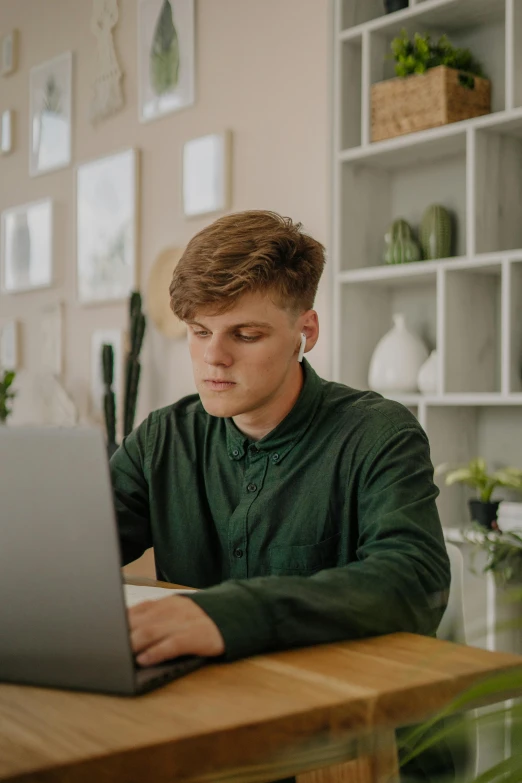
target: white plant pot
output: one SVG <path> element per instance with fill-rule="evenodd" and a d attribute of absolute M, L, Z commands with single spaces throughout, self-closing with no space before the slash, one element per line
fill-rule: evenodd
<path fill-rule="evenodd" d="M 395 314 L 393 318 L 394 326 L 378 343 L 371 358 L 368 383 L 370 388 L 383 394 L 400 394 L 415 393 L 417 389 L 417 380 L 420 369 L 428 357 L 428 352 L 422 340 L 406 328 L 404 314 Z"/>
<path fill-rule="evenodd" d="M 433 350 L 425 363 L 420 368 L 417 381 L 418 387 L 421 393 L 426 394 L 437 394 L 438 378 L 438 358 L 437 351 Z"/>

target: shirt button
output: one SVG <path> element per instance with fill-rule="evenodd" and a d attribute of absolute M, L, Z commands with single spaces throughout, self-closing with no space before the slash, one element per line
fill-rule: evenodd
<path fill-rule="evenodd" d="M 233 553 L 236 558 L 242 558 L 244 553 L 243 554 L 243 550 L 239 549 L 235 549 Z"/>
<path fill-rule="evenodd" d="M 232 452 L 232 454 L 234 457 L 238 457 L 240 453 L 239 449 L 238 448 L 234 448 Z"/>
<path fill-rule="evenodd" d="M 281 456 L 277 453 L 274 453 L 272 456 L 272 461 L 275 462 L 279 461 L 280 457 Z"/>
<path fill-rule="evenodd" d="M 247 489 L 249 492 L 255 492 L 257 489 L 257 485 L 253 483 L 249 483 L 251 484 L 248 484 Z"/>

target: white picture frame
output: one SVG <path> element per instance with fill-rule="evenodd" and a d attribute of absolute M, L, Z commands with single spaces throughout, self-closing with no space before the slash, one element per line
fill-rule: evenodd
<path fill-rule="evenodd" d="M 14 145 L 14 112 L 11 110 L 5 110 L 0 115 L 0 154 L 5 155 L 9 154 L 13 151 Z"/>
<path fill-rule="evenodd" d="M 60 378 L 63 373 L 63 338 L 64 334 L 63 323 L 63 306 L 60 302 L 52 305 L 42 308 L 40 318 L 40 367 L 43 372 L 51 374 L 56 378 Z"/>
<path fill-rule="evenodd" d="M 20 362 L 19 339 L 19 329 L 17 320 L 11 320 L 4 323 L 0 328 L 0 366 L 1 370 L 16 371 L 19 369 Z"/>
<path fill-rule="evenodd" d="M 195 21 L 194 0 L 138 0 L 138 108 L 140 122 L 147 122 L 195 104 Z M 161 24 L 166 31 L 161 37 L 159 34 Z M 161 47 L 163 41 L 169 43 L 171 48 Z"/>
<path fill-rule="evenodd" d="M 138 272 L 139 197 L 139 155 L 137 150 L 131 148 L 78 166 L 76 180 L 76 291 L 77 301 L 82 304 L 89 304 L 127 299 L 132 291 L 137 288 Z"/>
<path fill-rule="evenodd" d="M 221 133 L 211 134 L 190 140 L 183 145 L 182 188 L 183 207 L 185 216 L 192 217 L 216 212 L 225 211 L 230 208 L 231 200 L 231 131 L 225 131 Z"/>
<path fill-rule="evenodd" d="M 19 35 L 16 29 L 0 37 L 0 72 L 1 76 L 7 76 L 15 72 L 18 66 L 18 39 Z"/>
<path fill-rule="evenodd" d="M 45 199 L 5 210 L 1 218 L 1 263 L 0 290 L 4 293 L 15 293 L 50 287 L 53 282 L 53 203 L 51 199 Z"/>
<path fill-rule="evenodd" d="M 112 387 L 117 401 L 120 397 L 122 389 L 123 365 L 124 335 L 123 330 L 113 329 L 100 329 L 94 331 L 91 336 L 91 364 L 90 383 L 91 413 L 100 418 L 103 414 L 103 395 L 104 391 L 103 372 L 101 358 L 101 352 L 103 344 L 110 344 L 113 348 L 114 363 L 113 372 L 113 382 Z"/>
<path fill-rule="evenodd" d="M 69 51 L 30 69 L 29 152 L 29 176 L 36 176 L 66 167 L 71 164 L 72 74 L 73 62 L 72 53 Z"/>

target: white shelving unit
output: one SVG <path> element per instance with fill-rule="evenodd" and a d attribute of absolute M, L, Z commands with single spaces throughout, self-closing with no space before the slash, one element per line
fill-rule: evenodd
<path fill-rule="evenodd" d="M 356 388 L 367 388 L 369 363 L 377 341 L 391 328 L 393 312 L 404 312 L 409 327 L 422 337 L 428 348 L 438 347 L 439 383 L 436 395 L 411 394 L 397 399 L 417 416 L 429 437 L 433 462 L 460 463 L 480 454 L 494 467 L 511 464 L 522 467 L 522 0 L 410 0 L 409 8 L 385 16 L 383 0 L 334 0 L 333 127 L 333 154 L 334 378 Z M 404 28 L 411 33 L 448 34 L 454 45 L 470 47 L 492 82 L 492 114 L 380 142 L 371 143 L 371 84 L 394 76 L 392 61 L 385 58 L 393 38 Z M 442 202 L 453 214 L 457 229 L 453 258 L 395 266 L 383 265 L 384 235 L 392 220 L 403 217 L 417 229 L 426 206 Z M 468 567 L 465 571 L 466 608 L 472 629 L 484 628 L 483 636 L 469 641 L 491 649 L 510 649 L 514 643 L 495 631 L 495 620 L 502 616 L 501 599 L 492 578 L 476 577 Z M 471 493 L 460 486 L 445 487 L 441 480 L 438 506 L 447 539 L 459 540 L 459 530 L 468 523 L 467 500 Z M 480 732 L 478 771 L 504 758 L 520 740 L 502 727 Z M 465 560 L 470 565 L 471 547 L 463 545 Z"/>
<path fill-rule="evenodd" d="M 369 362 L 377 341 L 391 328 L 393 312 L 405 312 L 409 327 L 423 338 L 428 348 L 438 347 L 439 385 L 436 396 L 409 395 L 398 399 L 414 412 L 429 435 L 433 462 L 464 462 L 480 453 L 494 466 L 522 463 L 522 0 L 411 0 L 409 8 L 385 16 L 382 0 L 335 0 L 333 150 L 334 378 L 356 388 L 367 388 Z M 392 40 L 404 27 L 411 33 L 448 34 L 453 44 L 470 47 L 492 82 L 492 114 L 372 144 L 370 85 L 394 75 L 392 62 L 386 58 Z M 393 266 L 383 265 L 384 235 L 391 221 L 402 216 L 417 228 L 426 206 L 442 202 L 453 214 L 456 227 L 455 258 Z M 468 491 L 458 486 L 446 488 L 441 481 L 439 507 L 443 526 L 456 529 L 468 523 Z"/>

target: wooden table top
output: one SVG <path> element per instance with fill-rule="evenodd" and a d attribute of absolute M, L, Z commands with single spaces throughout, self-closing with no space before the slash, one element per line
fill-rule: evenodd
<path fill-rule="evenodd" d="M 492 674 L 522 667 L 521 656 L 491 652 L 406 633 L 263 655 L 229 664 L 212 664 L 144 696 L 126 698 L 5 684 L 0 685 L 0 780 L 33 783 L 84 783 L 118 781 L 129 783 L 226 780 L 233 774 L 238 781 L 268 781 L 305 769 L 337 763 L 349 757 L 346 750 L 351 738 L 369 736 L 376 730 L 407 725 L 429 717 L 474 684 Z M 504 692 L 489 701 L 499 701 L 517 694 Z M 135 584 L 161 584 L 150 580 L 127 579 Z"/>

